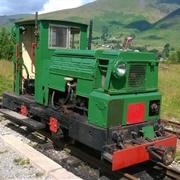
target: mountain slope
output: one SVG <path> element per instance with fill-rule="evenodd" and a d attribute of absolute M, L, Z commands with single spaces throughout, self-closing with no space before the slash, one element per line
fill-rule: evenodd
<path fill-rule="evenodd" d="M 164 0 L 125 0 L 127 1 L 121 0 L 97 0 L 97 1 L 85 5 L 78 8 L 70 9 L 69 10 L 57 11 L 41 15 L 40 17 L 56 19 L 60 18 L 66 20 L 79 21 L 84 23 L 88 23 L 91 18 L 94 22 L 94 35 L 101 35 L 103 27 L 108 28 L 108 33 L 114 36 L 126 32 L 129 34 L 134 33 L 138 33 L 148 29 L 157 21 L 161 20 L 165 16 L 177 9 L 180 8 L 180 0 L 170 0 L 172 1 Z"/>
<path fill-rule="evenodd" d="M 143 32 L 140 36 L 141 39 L 144 39 L 145 42 L 151 42 L 152 45 L 162 46 L 166 44 L 166 43 L 170 43 L 173 47 L 180 48 L 179 37 L 179 32 L 180 26 L 179 22 L 180 18 L 180 8 L 166 16 L 152 25 L 147 31 Z"/>
<path fill-rule="evenodd" d="M 160 29 L 162 30 L 167 29 L 172 29 L 177 30 L 177 25 L 180 25 L 179 23 L 180 19 L 180 8 L 176 10 L 171 13 L 155 23 L 153 25 L 151 28 Z M 178 31 L 180 29 L 179 27 Z"/>
<path fill-rule="evenodd" d="M 27 18 L 33 15 L 27 14 L 20 14 L 18 15 L 4 16 L 0 16 L 0 27 L 11 25 L 15 22 L 13 21 L 15 21 Z"/>
<path fill-rule="evenodd" d="M 143 15 L 143 17 L 152 23 L 160 19 L 166 15 L 167 15 L 175 10 L 179 7 L 180 9 L 180 4 L 178 3 L 174 3 L 178 0 L 171 0 L 171 3 L 167 2 L 169 3 L 163 2 L 166 0 L 132 0 L 125 0 L 127 1 L 121 0 L 97 0 L 97 1 L 87 4 L 78 8 L 70 9 L 69 10 L 57 11 L 49 13 L 42 15 L 45 17 L 59 18 L 59 17 L 63 19 L 66 18 L 70 18 L 75 16 L 80 18 L 91 19 L 96 17 L 101 16 L 107 13 L 114 12 L 127 15 L 132 15 L 136 16 Z"/>
<path fill-rule="evenodd" d="M 180 0 L 123 0 L 98 0 L 96 1 L 77 8 L 70 9 L 58 11 L 53 12 L 40 15 L 39 14 L 39 18 L 60 19 L 65 20 L 69 20 L 78 22 L 89 23 L 90 19 L 94 21 L 93 34 L 94 37 L 101 37 L 105 29 L 108 37 L 118 38 L 122 37 L 123 38 L 128 35 L 133 34 L 135 35 L 135 45 L 147 45 L 154 46 L 159 46 L 163 47 L 164 43 L 176 41 L 173 37 L 178 35 L 177 29 L 179 28 L 178 21 L 175 20 L 177 23 L 172 26 L 166 28 L 162 28 L 172 23 L 174 18 L 177 19 L 173 12 L 180 8 Z M 169 33 L 173 29 L 174 36 L 168 39 Z M 12 17 L 9 17 L 9 22 L 12 22 Z M 1 25 L 7 23 L 5 22 L 2 23 L 0 18 Z M 168 16 L 171 12 L 171 18 Z M 15 21 L 16 19 L 22 17 L 15 17 Z M 28 15 L 26 18 L 30 16 Z"/>

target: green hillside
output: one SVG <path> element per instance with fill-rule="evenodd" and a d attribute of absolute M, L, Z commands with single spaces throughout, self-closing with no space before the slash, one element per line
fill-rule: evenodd
<path fill-rule="evenodd" d="M 146 42 L 151 42 L 151 45 L 154 46 L 162 46 L 163 44 L 170 43 L 171 46 L 176 48 L 180 48 L 179 36 L 180 22 L 179 24 L 180 16 L 180 8 L 166 16 L 152 25 L 148 30 L 143 32 L 140 36 L 140 39 L 142 39 Z"/>
<path fill-rule="evenodd" d="M 33 15 L 27 14 L 20 14 L 18 15 L 13 15 L 9 16 L 3 15 L 5 16 L 0 16 L 0 27 L 6 26 L 8 29 L 11 29 L 14 23 L 14 21 L 15 21 L 27 18 Z"/>
<path fill-rule="evenodd" d="M 94 21 L 93 32 L 93 37 L 100 38 L 105 32 L 108 39 L 114 39 L 118 41 L 122 41 L 125 36 L 133 34 L 135 37 L 133 44 L 138 46 L 142 46 L 147 45 L 151 48 L 151 47 L 155 47 L 159 48 L 163 47 L 166 43 L 170 43 L 173 47 L 178 47 L 177 39 L 179 26 L 180 26 L 178 21 L 179 15 L 180 1 L 178 0 L 126 0 L 97 0 L 97 1 L 90 3 L 80 7 L 66 10 L 56 11 L 49 13 L 39 15 L 39 18 L 59 19 L 75 21 L 86 23 L 89 23 L 90 19 Z M 27 18 L 31 15 L 18 15 L 16 16 L 9 16 L 5 17 L 0 16 L 0 27 L 8 24 L 8 27 L 12 27 L 12 21 L 17 20 L 23 18 Z M 101 40 L 99 43 L 103 43 Z"/>
<path fill-rule="evenodd" d="M 131 34 L 134 34 L 136 38 L 134 40 L 134 45 L 141 46 L 147 45 L 151 48 L 155 47 L 159 48 L 163 47 L 167 43 L 173 44 L 171 46 L 177 47 L 176 39 L 178 32 L 174 30 L 173 37 L 169 39 L 169 31 L 172 31 L 170 26 L 166 29 L 161 28 L 162 32 L 158 33 L 160 29 L 156 28 L 156 24 L 161 21 L 165 23 L 167 16 L 172 12 L 172 18 L 168 21 L 173 21 L 173 12 L 180 8 L 180 4 L 179 0 L 170 0 L 172 1 L 164 0 L 125 0 L 98 0 L 96 1 L 85 5 L 78 8 L 68 10 L 58 11 L 52 12 L 39 16 L 43 18 L 48 18 L 57 19 L 60 17 L 66 20 L 79 21 L 85 23 L 89 23 L 90 18 L 94 21 L 93 34 L 94 37 L 101 37 L 104 28 L 108 29 L 108 36 L 112 39 L 118 39 L 118 37 L 121 37 L 120 41 L 123 41 L 124 37 Z M 175 29 L 178 29 L 178 23 L 175 24 Z"/>
<path fill-rule="evenodd" d="M 118 29 L 123 29 L 125 28 L 130 29 L 134 28 L 140 30 L 147 28 L 148 25 L 155 22 L 159 20 L 177 8 L 172 5 L 168 5 L 172 11 L 168 12 L 160 11 L 161 7 L 160 9 L 154 8 L 152 2 L 151 4 L 151 0 L 132 0 L 125 0 L 127 1 L 121 0 L 97 0 L 97 1 L 85 5 L 78 8 L 71 9 L 69 10 L 57 11 L 41 15 L 42 17 L 46 17 L 54 19 L 58 19 L 58 18 L 76 21 L 80 21 L 86 23 L 88 23 L 90 19 L 94 19 L 94 29 L 97 33 L 102 31 L 102 26 L 107 26 L 113 30 Z"/>
<path fill-rule="evenodd" d="M 98 0 L 94 2 L 87 4 L 78 8 L 70 9 L 69 10 L 57 11 L 49 13 L 42 15 L 45 17 L 57 18 L 61 17 L 63 19 L 71 18 L 75 19 L 75 17 L 83 19 L 83 20 L 90 19 L 97 17 L 103 17 L 108 13 L 116 13 L 114 17 L 111 21 L 115 18 L 115 19 L 119 20 L 117 15 L 123 16 L 121 15 L 128 15 L 132 17 L 130 19 L 126 19 L 126 22 L 132 22 L 132 20 L 137 19 L 134 17 L 141 15 L 148 21 L 151 23 L 153 23 L 157 21 L 175 10 L 179 7 L 180 9 L 180 4 L 174 3 L 172 3 L 178 1 L 176 0 L 171 0 L 171 3 L 164 3 L 165 0 L 132 0 L 125 0 L 127 1 L 121 0 Z"/>

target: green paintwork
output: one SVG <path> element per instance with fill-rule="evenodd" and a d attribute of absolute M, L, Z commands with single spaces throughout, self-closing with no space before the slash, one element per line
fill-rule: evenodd
<path fill-rule="evenodd" d="M 95 91 L 91 93 L 89 99 L 89 105 L 88 114 L 89 114 L 88 118 L 88 122 L 105 128 L 110 127 L 121 125 L 122 121 L 123 112 L 123 108 L 124 100 L 116 97 L 117 96 L 111 96 L 107 94 L 100 92 L 95 92 Z"/>
<path fill-rule="evenodd" d="M 19 88 L 21 85 L 20 77 L 21 73 L 21 66 L 22 68 L 21 63 L 22 59 L 20 57 L 20 51 L 19 42 L 18 44 L 20 36 L 19 32 L 18 25 L 15 25 L 14 29 L 14 33 L 16 34 L 15 38 L 16 42 L 16 47 L 14 49 L 15 52 L 13 56 L 14 70 L 15 77 L 14 82 L 14 90 L 18 96 L 19 94 L 20 96 L 20 88 Z M 16 63 L 18 63 L 18 67 L 16 70 L 16 65 L 17 67 Z"/>
<path fill-rule="evenodd" d="M 66 50 L 62 50 L 64 51 L 57 50 L 54 56 L 52 56 L 51 60 L 51 64 L 49 70 L 49 76 L 48 87 L 52 89 L 54 89 L 54 87 L 56 87 L 55 89 L 62 91 L 65 91 L 66 80 L 65 82 L 64 78 L 67 77 L 72 77 L 77 80 L 76 93 L 78 95 L 86 97 L 89 97 L 89 94 L 92 92 L 93 88 L 93 83 L 95 75 L 96 60 L 94 56 L 96 51 L 91 51 L 85 50 L 87 51 L 83 51 L 71 50 L 73 51 Z M 86 58 L 82 60 L 85 56 Z"/>
<path fill-rule="evenodd" d="M 153 139 L 154 137 L 154 127 L 152 126 L 145 126 L 147 127 L 142 127 L 143 134 L 144 136 L 142 137 L 147 138 Z"/>
<path fill-rule="evenodd" d="M 88 122 L 97 126 L 105 128 L 110 128 L 116 126 L 123 126 L 127 125 L 127 108 L 129 104 L 143 102 L 145 105 L 144 122 L 152 121 L 160 118 L 160 114 L 152 116 L 149 115 L 149 111 L 150 101 L 156 100 L 161 102 L 161 94 L 158 90 L 158 62 L 156 59 L 154 54 L 129 51 L 96 50 L 86 50 L 87 42 L 87 25 L 62 21 L 55 21 L 42 19 L 38 21 L 38 32 L 36 37 L 35 56 L 35 101 L 46 106 L 49 104 L 49 94 L 50 90 L 65 91 L 66 83 L 65 77 L 73 78 L 76 82 L 76 95 L 89 99 L 88 108 L 88 116 L 87 118 Z M 48 47 L 49 24 L 53 24 L 71 27 L 79 27 L 81 32 L 80 35 L 80 49 L 53 49 Z M 16 75 L 15 84 L 15 91 L 18 96 L 21 92 L 21 69 L 23 65 L 20 56 L 20 50 L 19 48 L 18 71 L 14 70 Z M 35 26 L 35 21 L 20 21 L 15 24 L 15 29 L 12 30 L 16 32 L 16 43 L 20 44 L 20 38 L 19 27 L 29 25 Z M 116 70 L 116 66 L 118 62 L 124 62 L 126 66 L 126 74 L 120 78 L 115 74 Z M 151 128 L 144 129 L 148 135 Z M 15 57 L 13 58 L 14 64 L 16 63 Z"/>
<path fill-rule="evenodd" d="M 34 58 L 35 64 L 35 73 L 36 71 L 35 78 L 35 101 L 41 104 L 48 105 L 48 96 L 49 91 L 48 87 L 47 76 L 50 64 L 51 64 L 51 57 L 54 53 L 56 49 L 52 49 L 48 48 L 49 24 L 59 25 L 64 26 L 79 28 L 80 28 L 80 49 L 86 49 L 87 41 L 87 27 L 89 27 L 85 24 L 71 22 L 65 21 L 56 21 L 48 19 L 42 19 L 38 20 L 38 28 L 39 30 L 37 34 L 37 38 L 36 40 L 37 46 L 35 46 L 35 54 Z M 31 26 L 35 26 L 35 20 L 33 19 L 29 20 L 18 21 L 15 23 L 15 27 L 13 30 L 13 35 L 15 30 L 16 38 L 16 42 L 19 46 L 19 58 L 18 71 L 14 70 L 16 75 L 15 84 L 15 93 L 19 96 L 22 90 L 21 87 L 21 75 L 22 63 L 21 53 L 20 55 L 21 49 L 20 38 L 21 36 L 20 31 L 20 27 L 22 26 L 26 27 L 30 25 Z M 16 56 L 14 56 L 13 58 L 14 64 L 16 61 Z M 35 43 L 35 36 L 31 38 L 33 38 Z"/>
<path fill-rule="evenodd" d="M 36 49 L 36 57 L 35 61 L 36 71 L 36 75 L 35 88 L 36 86 L 35 93 L 35 99 L 37 103 L 48 105 L 48 97 L 49 89 L 50 85 L 48 84 L 47 77 L 49 67 L 51 63 L 51 57 L 53 53 L 57 50 L 53 49 L 49 49 L 48 46 L 48 28 L 49 24 L 53 24 L 74 27 L 72 26 L 78 27 L 81 29 L 80 44 L 80 48 L 82 49 L 86 49 L 87 40 L 86 39 L 88 38 L 83 38 L 87 36 L 87 25 L 63 21 L 59 21 L 41 20 L 43 21 L 39 21 L 39 25 L 40 29 L 38 45 Z M 58 90 L 62 90 L 60 86 L 58 89 L 56 84 L 65 83 L 62 77 L 58 77 L 54 75 L 55 76 L 49 76 L 50 81 L 56 81 L 56 83 L 53 87 L 53 84 L 52 87 Z"/>
<path fill-rule="evenodd" d="M 89 101 L 89 111 L 88 121 L 91 123 L 105 128 L 110 127 L 121 125 L 127 125 L 127 108 L 129 104 L 144 102 L 145 103 L 145 107 L 144 122 L 147 121 L 154 120 L 155 118 L 158 119 L 160 115 L 150 117 L 149 114 L 149 101 L 157 99 L 157 100 L 161 99 L 161 95 L 159 92 L 149 93 L 128 94 L 120 95 L 110 95 L 100 92 L 93 92 L 90 94 Z M 102 103 L 104 104 L 104 108 L 100 108 L 102 107 Z"/>

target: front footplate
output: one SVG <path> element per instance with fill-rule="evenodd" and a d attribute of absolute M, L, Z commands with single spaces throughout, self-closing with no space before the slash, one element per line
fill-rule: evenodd
<path fill-rule="evenodd" d="M 167 155 L 171 148 L 167 148 L 170 147 L 172 147 L 175 154 L 175 151 L 177 143 L 177 136 L 173 135 L 168 137 L 151 142 L 146 143 L 141 145 L 137 145 L 126 149 L 119 150 L 115 152 L 113 152 L 112 157 L 112 161 L 111 159 L 112 165 L 112 171 L 114 171 L 127 167 L 143 162 L 151 159 L 152 158 L 152 154 L 148 152 L 147 147 L 160 147 L 164 149 Z M 165 155 L 163 156 L 162 157 L 162 162 L 167 160 L 166 158 L 167 156 Z M 175 159 L 171 160 L 171 162 Z M 169 165 L 169 163 L 166 164 Z"/>

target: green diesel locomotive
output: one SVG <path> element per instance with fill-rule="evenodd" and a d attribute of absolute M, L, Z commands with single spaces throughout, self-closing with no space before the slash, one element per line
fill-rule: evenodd
<path fill-rule="evenodd" d="M 154 54 L 146 52 L 136 52 L 128 50 L 114 51 L 116 50 L 86 50 L 88 42 L 87 38 L 88 30 L 88 25 L 74 22 L 36 18 L 37 19 L 23 20 L 16 22 L 12 32 L 16 39 L 16 43 L 13 60 L 14 64 L 14 92 L 4 92 L 1 112 L 19 124 L 24 125 L 33 130 L 48 128 L 54 137 L 59 139 L 67 136 L 88 146 L 100 152 L 102 160 L 109 161 L 112 165 L 112 170 L 116 170 L 136 164 L 154 158 L 168 166 L 174 160 L 177 137 L 166 134 L 160 123 L 161 93 L 158 90 L 158 62 Z"/>

